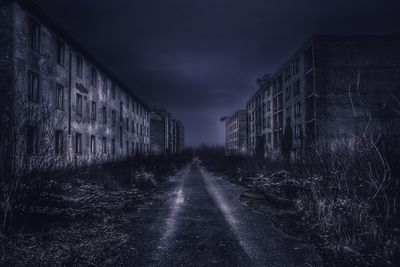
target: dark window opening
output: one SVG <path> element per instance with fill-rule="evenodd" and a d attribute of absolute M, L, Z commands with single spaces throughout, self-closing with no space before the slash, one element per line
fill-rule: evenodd
<path fill-rule="evenodd" d="M 39 76 L 37 73 L 30 71 L 28 71 L 28 100 L 32 102 L 37 103 L 39 102 Z"/>
<path fill-rule="evenodd" d="M 92 86 L 96 86 L 97 84 L 97 72 L 96 68 L 92 67 L 91 74 L 91 82 Z"/>
<path fill-rule="evenodd" d="M 63 131 L 59 130 L 56 130 L 55 135 L 55 153 L 58 154 L 62 154 L 64 151 L 64 140 Z"/>
<path fill-rule="evenodd" d="M 96 152 L 96 138 L 93 134 L 90 138 L 90 152 L 91 154 L 95 154 Z"/>
<path fill-rule="evenodd" d="M 91 118 L 93 122 L 96 121 L 97 116 L 96 107 L 96 102 L 94 101 L 92 101 L 91 106 Z"/>
<path fill-rule="evenodd" d="M 82 78 L 83 74 L 83 61 L 82 57 L 78 55 L 77 58 L 77 76 L 81 78 Z"/>
<path fill-rule="evenodd" d="M 56 108 L 60 110 L 63 110 L 64 108 L 64 87 L 61 85 L 57 84 L 56 87 Z"/>
<path fill-rule="evenodd" d="M 75 150 L 76 154 L 82 154 L 82 135 L 80 133 L 76 133 L 75 144 Z"/>
<path fill-rule="evenodd" d="M 65 44 L 60 40 L 58 40 L 57 45 L 57 63 L 61 65 L 64 65 L 65 63 Z"/>
<path fill-rule="evenodd" d="M 78 94 L 76 94 L 76 113 L 78 116 L 82 116 L 83 103 L 82 99 L 82 95 Z"/>
<path fill-rule="evenodd" d="M 39 52 L 40 50 L 40 40 L 41 30 L 40 26 L 34 19 L 30 18 L 29 23 L 29 44 L 30 48 L 34 50 Z"/>

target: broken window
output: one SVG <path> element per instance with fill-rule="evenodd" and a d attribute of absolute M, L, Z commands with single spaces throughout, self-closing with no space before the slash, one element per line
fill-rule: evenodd
<path fill-rule="evenodd" d="M 91 106 L 91 118 L 93 122 L 96 121 L 97 114 L 96 109 L 96 102 L 94 101 L 92 101 Z"/>
<path fill-rule="evenodd" d="M 116 87 L 114 83 L 113 82 L 111 90 L 112 98 L 113 99 L 115 100 L 116 96 Z"/>
<path fill-rule="evenodd" d="M 29 23 L 29 44 L 30 48 L 34 50 L 39 52 L 40 50 L 40 37 L 41 29 L 39 24 L 32 18 L 30 18 Z"/>
<path fill-rule="evenodd" d="M 77 76 L 81 78 L 82 78 L 83 74 L 83 60 L 81 56 L 79 55 L 77 55 Z"/>
<path fill-rule="evenodd" d="M 115 155 L 115 140 L 113 137 L 111 144 L 112 142 L 112 155 Z"/>
<path fill-rule="evenodd" d="M 107 124 L 107 110 L 105 106 L 103 106 L 103 124 Z"/>
<path fill-rule="evenodd" d="M 82 116 L 83 103 L 82 100 L 82 95 L 78 94 L 76 94 L 76 113 L 78 116 Z"/>
<path fill-rule="evenodd" d="M 96 137 L 93 135 L 91 135 L 90 140 L 90 152 L 91 154 L 95 154 L 96 152 Z"/>
<path fill-rule="evenodd" d="M 80 133 L 76 133 L 75 144 L 75 150 L 76 154 L 82 154 L 82 135 Z"/>
<path fill-rule="evenodd" d="M 36 73 L 32 71 L 28 71 L 28 100 L 32 102 L 38 103 L 39 101 L 39 75 Z"/>
<path fill-rule="evenodd" d="M 114 110 L 112 110 L 112 126 L 115 127 L 116 125 L 116 115 Z"/>
<path fill-rule="evenodd" d="M 92 67 L 91 74 L 91 82 L 92 86 L 96 86 L 97 84 L 97 71 L 95 67 Z"/>
<path fill-rule="evenodd" d="M 56 108 L 62 110 L 64 109 L 64 87 L 62 85 L 58 84 L 56 86 Z"/>
<path fill-rule="evenodd" d="M 58 40 L 57 45 L 57 63 L 61 65 L 64 65 L 65 63 L 65 44 L 60 40 Z"/>
<path fill-rule="evenodd" d="M 103 137 L 102 140 L 102 152 L 103 154 L 107 154 L 107 141 L 106 137 Z"/>
<path fill-rule="evenodd" d="M 58 154 L 62 154 L 64 149 L 64 142 L 63 135 L 63 131 L 59 130 L 56 130 L 55 135 L 55 153 Z"/>

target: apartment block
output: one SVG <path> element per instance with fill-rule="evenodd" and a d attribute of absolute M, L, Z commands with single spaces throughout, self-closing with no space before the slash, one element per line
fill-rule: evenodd
<path fill-rule="evenodd" d="M 177 139 L 176 144 L 177 148 L 176 149 L 177 153 L 181 153 L 185 147 L 185 131 L 184 126 L 182 122 L 178 120 L 175 121 L 176 125 L 176 133 Z"/>
<path fill-rule="evenodd" d="M 1 129 L 2 143 L 9 136 L 16 135 L 22 137 L 18 141 L 17 152 L 22 156 L 21 163 L 44 155 L 48 158 L 59 159 L 60 164 L 74 162 L 75 165 L 90 164 L 114 160 L 148 153 L 150 146 L 150 132 L 149 109 L 134 93 L 131 89 L 119 80 L 76 41 L 53 21 L 39 8 L 29 1 L 4 0 L 0 2 L 0 38 L 2 46 L 0 64 L 0 85 L 3 95 L 1 112 L 9 116 L 2 116 L 2 125 L 8 125 L 8 129 Z"/>
<path fill-rule="evenodd" d="M 183 124 L 179 121 L 175 120 L 169 112 L 163 109 L 154 108 L 150 113 L 150 119 L 151 135 L 150 139 L 151 148 L 150 146 L 151 153 L 156 154 L 165 154 L 169 155 L 173 154 L 177 154 L 181 152 L 183 148 L 184 142 L 184 129 Z"/>
<path fill-rule="evenodd" d="M 266 157 L 275 157 L 281 155 L 284 135 L 288 136 L 291 141 L 284 141 L 290 143 L 292 157 L 296 157 L 296 153 L 301 149 L 316 144 L 326 144 L 333 148 L 341 144 L 352 145 L 357 137 L 367 128 L 369 133 L 373 134 L 384 130 L 386 124 L 391 124 L 391 131 L 398 132 L 399 119 L 400 79 L 400 36 L 313 36 L 277 71 L 259 83 L 259 88 L 247 104 L 249 132 L 248 141 L 249 154 L 253 155 L 257 147 L 264 150 Z"/>
<path fill-rule="evenodd" d="M 226 133 L 226 144 L 225 142 L 226 150 L 226 154 L 231 155 L 246 154 L 247 148 L 247 110 L 237 110 L 232 116 L 228 118 L 225 125 Z"/>
<path fill-rule="evenodd" d="M 264 85 L 266 81 L 268 81 L 270 75 L 266 73 L 263 77 L 257 80 L 257 83 L 259 87 L 257 91 L 250 99 L 246 104 L 248 128 L 247 133 L 247 153 L 253 157 L 256 153 L 261 153 L 265 150 L 266 138 L 268 129 L 267 116 L 267 106 L 271 109 L 272 105 L 271 100 L 271 93 L 267 94 L 267 89 Z"/>

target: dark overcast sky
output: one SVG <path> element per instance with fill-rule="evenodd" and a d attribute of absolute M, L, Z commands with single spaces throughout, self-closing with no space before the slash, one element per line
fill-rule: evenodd
<path fill-rule="evenodd" d="M 218 118 L 232 113 L 239 108 L 244 108 L 246 101 L 256 90 L 255 79 L 266 73 L 272 73 L 313 34 L 400 34 L 400 0 L 250 0 L 101 0 L 34 0 L 51 16 L 118 77 L 133 88 L 137 95 L 150 106 L 162 107 L 171 111 L 176 118 L 183 121 L 186 129 L 186 144 L 197 145 L 203 142 L 211 144 L 224 144 L 224 127 Z"/>

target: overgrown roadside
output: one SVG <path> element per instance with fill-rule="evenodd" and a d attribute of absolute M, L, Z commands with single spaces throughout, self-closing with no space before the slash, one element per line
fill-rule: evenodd
<path fill-rule="evenodd" d="M 70 173 L 68 177 L 59 178 L 55 180 L 49 179 L 48 183 L 53 183 L 51 191 L 43 190 L 38 198 L 30 203 L 21 203 L 14 214 L 13 233 L 9 235 L 0 237 L 0 266 L 52 266 L 56 265 L 69 266 L 120 266 L 125 265 L 124 253 L 127 249 L 128 237 L 126 233 L 131 221 L 140 216 L 140 208 L 165 181 L 191 160 L 191 154 L 173 158 L 161 157 L 151 157 L 101 166 L 87 168 Z"/>
<path fill-rule="evenodd" d="M 300 166 L 296 165 L 290 166 L 281 162 L 242 157 L 226 157 L 223 148 L 208 147 L 197 152 L 205 166 L 211 171 L 233 182 L 249 188 L 241 196 L 241 200 L 251 206 L 269 215 L 276 225 L 285 232 L 315 245 L 323 258 L 325 266 L 396 266 L 398 260 L 396 252 L 399 247 L 396 242 L 398 234 L 396 220 L 385 227 L 386 219 L 380 217 L 379 212 L 372 209 L 379 199 L 373 199 L 370 194 L 366 194 L 368 188 L 363 182 L 368 181 L 360 172 L 358 177 L 353 170 L 355 164 L 347 168 L 335 167 L 334 175 L 327 181 L 326 176 L 314 171 L 312 175 L 304 170 L 312 164 Z M 324 162 L 326 173 L 333 173 L 330 166 Z M 338 155 L 338 158 L 350 166 L 351 161 L 343 161 L 345 155 Z M 335 158 L 329 158 L 330 162 L 336 163 Z M 347 195 L 346 188 L 353 188 Z M 399 215 L 393 212 L 393 218 Z M 374 236 L 370 233 L 378 230 Z M 345 171 L 347 176 L 342 175 Z M 343 183 L 341 188 L 339 182 Z"/>

